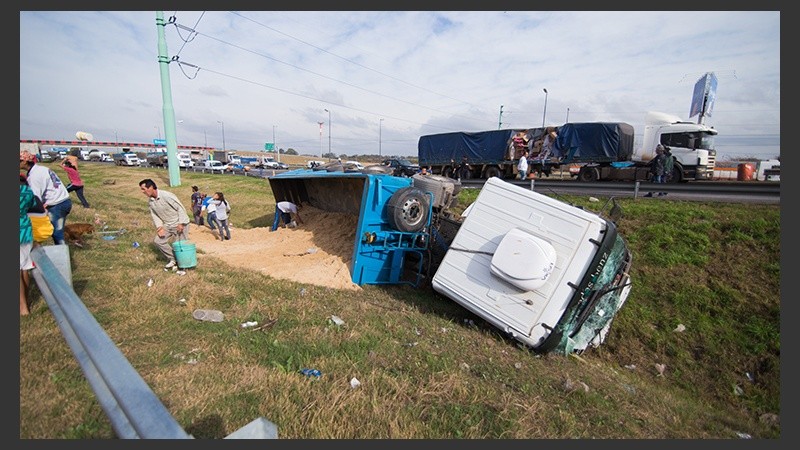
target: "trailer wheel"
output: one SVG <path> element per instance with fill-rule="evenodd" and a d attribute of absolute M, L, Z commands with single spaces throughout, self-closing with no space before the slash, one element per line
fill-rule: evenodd
<path fill-rule="evenodd" d="M 578 176 L 579 181 L 588 182 L 594 182 L 599 180 L 599 170 L 595 167 L 587 167 L 585 166 L 580 169 Z"/>
<path fill-rule="evenodd" d="M 486 179 L 488 179 L 492 177 L 497 177 L 502 179 L 502 174 L 499 168 L 494 166 L 487 168 L 485 174 Z"/>
<path fill-rule="evenodd" d="M 387 214 L 389 223 L 393 228 L 403 232 L 417 232 L 423 229 L 427 223 L 429 207 L 429 199 L 427 194 L 419 189 L 410 186 L 397 190 L 387 202 Z"/>

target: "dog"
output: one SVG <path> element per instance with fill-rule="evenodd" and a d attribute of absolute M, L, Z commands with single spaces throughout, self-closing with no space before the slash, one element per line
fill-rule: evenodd
<path fill-rule="evenodd" d="M 93 224 L 87 223 L 72 223 L 64 225 L 64 231 L 65 239 L 71 243 L 79 247 L 83 247 L 84 242 L 83 239 L 84 235 L 93 233 L 95 229 Z"/>

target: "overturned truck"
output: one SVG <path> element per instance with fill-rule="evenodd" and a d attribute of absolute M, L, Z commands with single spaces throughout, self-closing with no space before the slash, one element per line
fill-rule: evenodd
<path fill-rule="evenodd" d="M 460 191 L 460 182 L 438 175 L 393 176 L 368 167 L 358 172 L 295 170 L 268 177 L 276 202 L 286 200 L 328 211 L 355 215 L 357 219 L 350 269 L 352 281 L 357 284 L 396 284 L 425 285 L 477 315 L 509 336 L 538 352 L 578 353 L 603 342 L 613 319 L 630 293 L 631 253 L 612 220 L 552 198 L 495 178 L 488 179 L 474 202 L 459 215 L 452 212 Z"/>

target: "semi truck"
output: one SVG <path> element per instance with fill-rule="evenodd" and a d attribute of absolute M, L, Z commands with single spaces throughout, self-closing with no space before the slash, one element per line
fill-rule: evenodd
<path fill-rule="evenodd" d="M 461 191 L 459 181 L 444 176 L 416 174 L 410 177 L 398 177 L 384 171 L 371 170 L 369 166 L 361 171 L 334 171 L 298 169 L 267 177 L 276 202 L 287 200 L 303 206 L 309 205 L 326 212 L 355 216 L 352 247 L 352 257 L 348 258 L 351 280 L 357 285 L 406 284 L 416 288 L 429 287 L 449 301 L 454 301 L 495 327 L 507 336 L 539 352 L 573 353 L 599 346 L 609 331 L 612 320 L 627 299 L 631 288 L 631 254 L 614 221 L 616 204 L 608 212 L 608 218 L 494 177 L 486 182 L 474 202 L 458 215 L 453 210 Z"/>
<path fill-rule="evenodd" d="M 496 130 L 477 132 L 456 132 L 421 136 L 418 145 L 419 165 L 429 167 L 434 174 L 465 178 L 514 178 L 517 164 L 524 151 L 528 151 L 529 171 L 549 175 L 552 170 L 565 165 L 578 168 L 573 175 L 582 181 L 621 180 L 647 180 L 649 176 L 649 162 L 654 157 L 656 145 L 661 144 L 670 148 L 675 161 L 670 181 L 708 180 L 713 177 L 716 160 L 714 141 L 718 131 L 702 123 L 693 123 L 665 113 L 649 112 L 646 116 L 642 144 L 634 146 L 634 128 L 625 122 L 601 122 L 567 123 L 555 129 L 557 136 L 552 154 L 542 159 L 541 144 L 546 128 Z"/>

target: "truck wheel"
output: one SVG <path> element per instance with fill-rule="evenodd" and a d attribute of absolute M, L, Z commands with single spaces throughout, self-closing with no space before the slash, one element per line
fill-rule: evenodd
<path fill-rule="evenodd" d="M 394 229 L 404 232 L 417 232 L 423 229 L 427 223 L 429 207 L 429 198 L 426 193 L 412 186 L 398 189 L 389 199 L 387 203 L 387 214 L 389 223 Z"/>
<path fill-rule="evenodd" d="M 598 181 L 599 177 L 599 170 L 595 167 L 582 167 L 579 172 L 578 177 L 579 181 L 588 182 L 593 182 Z"/>
<path fill-rule="evenodd" d="M 682 172 L 681 168 L 677 165 L 673 166 L 671 174 L 669 174 L 667 181 L 667 182 L 672 183 L 678 183 L 682 181 L 683 181 L 682 176 Z"/>
<path fill-rule="evenodd" d="M 486 179 L 488 179 L 492 177 L 497 177 L 502 179 L 502 175 L 500 169 L 496 167 L 490 167 L 488 168 L 487 168 L 485 173 Z"/>

